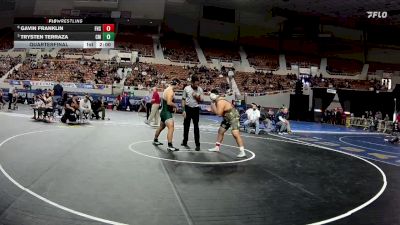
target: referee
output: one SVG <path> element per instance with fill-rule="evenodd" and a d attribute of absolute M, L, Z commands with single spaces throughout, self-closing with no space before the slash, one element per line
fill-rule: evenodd
<path fill-rule="evenodd" d="M 183 91 L 182 100 L 182 106 L 184 121 L 184 129 L 183 140 L 181 146 L 184 146 L 186 148 L 191 148 L 187 144 L 191 120 L 193 120 L 194 128 L 194 135 L 196 147 L 195 150 L 198 151 L 200 150 L 200 145 L 199 122 L 199 114 L 200 110 L 199 106 L 199 102 L 203 101 L 203 89 L 200 87 L 198 87 L 199 80 L 197 76 L 192 76 L 191 81 L 191 85 L 186 86 Z"/>

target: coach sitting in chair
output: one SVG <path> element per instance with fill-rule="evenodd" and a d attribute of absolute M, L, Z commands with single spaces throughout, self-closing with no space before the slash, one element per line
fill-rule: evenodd
<path fill-rule="evenodd" d="M 246 112 L 247 116 L 247 120 L 244 123 L 245 130 L 248 130 L 249 125 L 254 125 L 255 127 L 255 134 L 257 135 L 259 134 L 260 126 L 260 121 L 259 123 L 260 116 L 260 112 L 258 109 L 257 105 L 254 103 L 252 103 L 252 107 L 247 110 Z"/>
<path fill-rule="evenodd" d="M 92 118 L 90 117 L 94 114 L 92 109 L 91 106 L 91 102 L 89 98 L 89 95 L 85 95 L 85 97 L 80 101 L 79 106 L 80 115 L 80 119 L 83 119 L 85 114 L 88 115 L 88 118 Z"/>
<path fill-rule="evenodd" d="M 103 95 L 102 97 L 97 97 L 99 98 L 92 103 L 92 107 L 94 115 L 97 120 L 100 119 L 99 113 L 101 112 L 101 119 L 104 120 L 105 118 L 105 103 Z"/>
<path fill-rule="evenodd" d="M 52 117 L 53 113 L 53 103 L 52 92 L 47 92 L 42 96 L 42 100 L 44 104 L 42 108 L 43 116 L 43 120 L 47 119 L 46 118 L 46 116 L 48 117 L 48 121 L 50 121 L 50 117 Z"/>
<path fill-rule="evenodd" d="M 61 122 L 66 123 L 67 121 L 67 120 L 71 122 L 75 122 L 77 118 L 76 117 L 76 111 L 79 111 L 79 107 L 78 98 L 75 94 L 73 97 L 68 99 L 65 104 L 65 112 L 61 119 Z"/>
<path fill-rule="evenodd" d="M 284 108 L 283 108 L 277 113 L 275 118 L 276 124 L 276 128 L 280 135 L 286 132 L 290 134 L 291 132 L 290 123 L 288 119 L 288 110 L 285 106 Z"/>

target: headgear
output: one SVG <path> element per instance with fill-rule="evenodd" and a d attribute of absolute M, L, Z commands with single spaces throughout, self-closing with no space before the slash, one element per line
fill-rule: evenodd
<path fill-rule="evenodd" d="M 211 90 L 210 97 L 211 101 L 215 101 L 219 96 L 219 94 L 217 90 L 216 89 L 212 89 L 214 90 Z"/>

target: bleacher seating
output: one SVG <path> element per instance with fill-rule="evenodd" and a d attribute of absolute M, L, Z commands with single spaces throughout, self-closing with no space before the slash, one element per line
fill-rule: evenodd
<path fill-rule="evenodd" d="M 339 73 L 356 75 L 357 73 L 361 73 L 363 67 L 363 63 L 359 61 L 351 59 L 335 58 L 328 58 L 327 61 L 327 71 L 331 72 L 332 73 Z"/>
<path fill-rule="evenodd" d="M 293 89 L 295 87 L 295 83 L 297 79 L 295 75 L 284 76 L 280 75 L 274 75 L 270 73 L 267 74 L 263 73 L 253 73 L 237 72 L 235 75 L 235 80 L 238 86 L 240 91 L 246 93 L 264 93 L 274 91 Z"/>
<path fill-rule="evenodd" d="M 251 65 L 258 69 L 275 70 L 279 69 L 279 54 L 273 50 L 269 49 L 256 48 L 252 47 L 245 47 L 246 55 L 247 53 L 247 58 L 250 64 Z"/>
<path fill-rule="evenodd" d="M 384 90 L 384 87 L 381 85 L 379 80 L 363 80 L 345 79 L 323 78 L 317 77 L 313 77 L 310 79 L 306 81 L 309 82 L 311 87 L 315 87 L 336 88 L 348 89 L 365 90 L 369 90 L 373 89 L 378 90 Z"/>
<path fill-rule="evenodd" d="M 13 41 L 14 39 L 12 30 L 8 29 L 2 29 L 0 32 L 0 52 L 3 51 L 8 51 L 8 50 L 13 48 Z"/>
<path fill-rule="evenodd" d="M 116 38 L 115 43 L 116 48 L 119 49 L 127 51 L 138 51 L 139 55 L 139 56 L 146 57 L 153 57 L 154 55 L 153 41 L 152 37 L 145 34 L 117 34 Z"/>
<path fill-rule="evenodd" d="M 312 41 L 300 39 L 286 39 L 282 41 L 282 51 L 287 54 L 290 53 L 296 53 L 300 55 L 315 55 L 318 53 L 319 49 L 318 44 Z"/>
<path fill-rule="evenodd" d="M 116 36 L 115 43 L 115 48 L 126 51 L 139 51 L 139 56 L 146 57 L 154 57 L 154 51 L 152 35 L 158 34 L 157 27 L 140 26 L 136 26 L 126 25 L 121 24 L 119 27 L 118 32 Z"/>
<path fill-rule="evenodd" d="M 101 49 L 61 49 L 60 48 L 59 53 L 67 55 L 69 54 L 72 55 L 77 55 L 92 56 L 96 54 L 100 53 Z"/>
<path fill-rule="evenodd" d="M 238 46 L 231 42 L 222 41 L 218 40 L 213 40 L 205 38 L 200 39 L 200 44 L 203 51 L 207 60 L 210 61 L 214 58 L 219 59 L 222 61 L 240 61 L 240 56 L 238 50 Z"/>
<path fill-rule="evenodd" d="M 400 64 L 391 64 L 385 63 L 373 62 L 369 62 L 369 72 L 373 73 L 377 71 L 378 70 L 383 70 L 385 72 L 389 72 L 400 71 Z"/>
<path fill-rule="evenodd" d="M 81 83 L 104 84 L 112 84 L 117 69 L 117 65 L 112 65 L 92 60 L 74 60 L 76 59 L 61 60 L 45 59 L 40 62 L 37 62 L 31 59 L 27 59 L 20 68 L 9 75 L 7 79 L 16 80 L 28 80 L 51 81 L 57 81 Z"/>
<path fill-rule="evenodd" d="M 149 88 L 155 86 L 161 88 L 165 88 L 168 83 L 173 80 L 176 79 L 180 80 L 181 83 L 177 86 L 177 90 L 181 90 L 190 83 L 188 80 L 192 75 L 198 76 L 200 81 L 200 85 L 204 90 L 206 92 L 210 91 L 215 88 L 216 88 L 224 92 L 230 88 L 226 80 L 226 77 L 222 76 L 220 72 L 215 70 L 211 70 L 204 67 L 187 67 L 168 65 L 152 64 L 140 63 L 136 63 L 133 67 L 133 71 L 132 75 L 128 77 L 125 81 L 125 86 L 136 86 L 142 88 Z"/>
<path fill-rule="evenodd" d="M 315 66 L 319 67 L 320 66 L 321 58 L 317 56 L 313 55 L 296 54 L 292 53 L 287 53 L 286 55 L 285 53 L 286 62 L 287 64 L 292 65 L 297 65 L 300 67 L 308 68 L 311 66 Z"/>
<path fill-rule="evenodd" d="M 168 58 L 173 61 L 186 62 L 192 62 L 196 63 L 199 61 L 198 58 L 197 53 L 195 49 L 193 41 L 191 36 L 181 35 L 169 33 L 167 34 L 163 34 L 165 35 L 161 38 L 161 42 L 164 52 L 164 56 Z"/>
<path fill-rule="evenodd" d="M 254 49 L 269 49 L 269 51 L 274 52 L 278 52 L 279 50 L 279 40 L 278 38 L 270 37 L 262 37 L 264 36 L 258 37 L 254 37 L 246 36 L 240 38 L 240 43 L 242 46 L 246 46 L 246 50 L 251 48 Z"/>
<path fill-rule="evenodd" d="M 15 57 L 15 58 L 7 56 L 0 56 L 0 78 L 2 77 L 15 66 L 21 61 L 21 57 Z"/>

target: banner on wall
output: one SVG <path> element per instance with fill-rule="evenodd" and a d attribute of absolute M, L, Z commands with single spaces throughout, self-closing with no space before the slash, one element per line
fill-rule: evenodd
<path fill-rule="evenodd" d="M 56 83 L 57 82 L 51 81 L 34 81 L 26 80 L 22 81 L 16 80 L 9 80 L 8 83 L 14 85 L 34 86 L 44 87 L 47 88 L 52 88 Z M 65 88 L 73 88 L 92 89 L 103 89 L 107 88 L 107 85 L 101 84 L 95 84 L 97 85 L 89 84 L 78 83 L 66 82 L 61 82 L 61 85 Z"/>
<path fill-rule="evenodd" d="M 15 80 L 9 80 L 9 84 L 12 85 L 21 85 L 21 81 Z"/>
<path fill-rule="evenodd" d="M 30 85 L 33 86 L 39 86 L 48 87 L 52 87 L 54 86 L 54 82 L 48 81 L 30 81 Z"/>
<path fill-rule="evenodd" d="M 61 85 L 65 88 L 76 88 L 76 87 L 75 83 L 66 82 L 62 82 Z"/>

